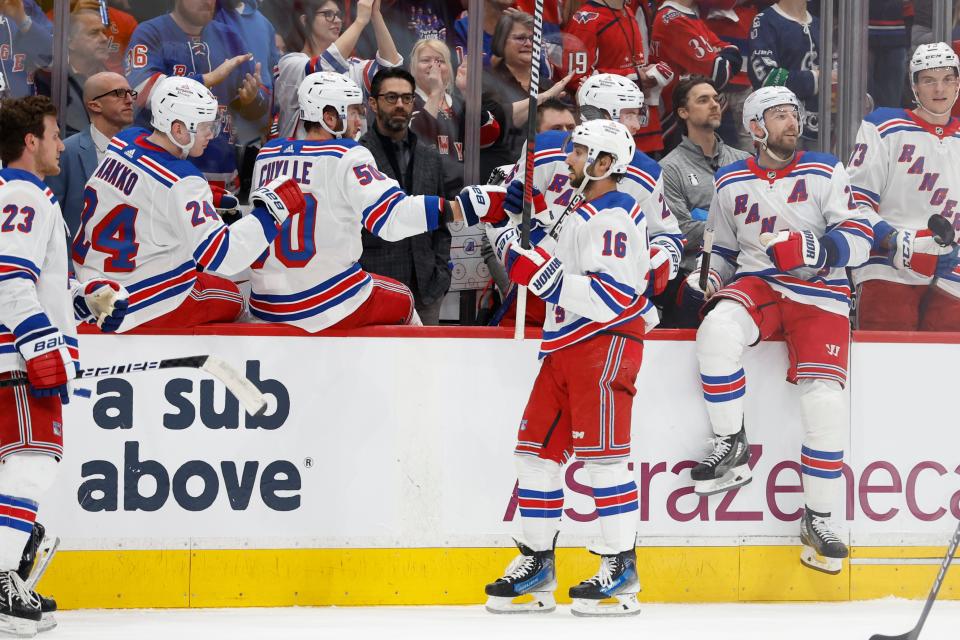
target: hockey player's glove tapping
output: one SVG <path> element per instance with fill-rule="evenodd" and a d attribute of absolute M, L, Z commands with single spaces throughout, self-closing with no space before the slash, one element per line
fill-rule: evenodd
<path fill-rule="evenodd" d="M 562 262 L 538 246 L 526 250 L 516 243 L 512 243 L 507 247 L 506 266 L 511 281 L 527 287 L 530 292 L 549 303 L 558 304 L 562 287 L 564 271 Z"/>
<path fill-rule="evenodd" d="M 76 377 L 76 367 L 71 358 L 64 335 L 50 323 L 45 314 L 39 313 L 24 320 L 14 331 L 17 349 L 26 362 L 27 376 L 31 393 L 38 398 L 59 395 L 63 404 L 69 403 L 68 382 Z"/>
<path fill-rule="evenodd" d="M 828 234 L 818 240 L 812 231 L 784 231 L 761 234 L 760 241 L 764 246 L 767 254 L 777 269 L 785 272 L 804 267 L 819 269 L 825 266 L 837 266 L 837 258 L 839 251 L 834 240 Z"/>
<path fill-rule="evenodd" d="M 524 183 L 514 179 L 507 188 L 504 204 L 504 209 L 515 221 L 519 221 L 522 214 L 524 195 Z M 543 194 L 534 186 L 533 193 L 533 202 L 532 215 L 536 216 L 546 210 L 547 206 Z"/>
<path fill-rule="evenodd" d="M 305 211 L 306 205 L 303 194 L 298 184 L 294 179 L 287 177 L 279 177 L 250 192 L 250 201 L 254 207 L 253 215 L 258 215 L 258 211 L 264 212 L 272 218 L 278 228 L 290 215 L 301 214 Z"/>
<path fill-rule="evenodd" d="M 651 291 L 652 295 L 659 295 L 665 290 L 669 282 L 671 270 L 670 256 L 668 252 L 661 247 L 655 246 L 651 246 L 650 251 L 650 265 Z"/>
<path fill-rule="evenodd" d="M 722 283 L 719 273 L 712 269 L 709 270 L 706 291 L 700 288 L 700 279 L 701 269 L 697 268 L 687 276 L 681 285 L 678 294 L 678 303 L 686 309 L 697 310 L 718 291 L 722 288 Z"/>
<path fill-rule="evenodd" d="M 454 198 L 459 204 L 464 220 L 468 226 L 473 226 L 481 222 L 495 226 L 500 226 L 506 223 L 507 215 L 504 209 L 504 203 L 506 196 L 506 188 L 496 185 L 473 185 L 465 188 Z"/>
<path fill-rule="evenodd" d="M 78 321 L 97 325 L 104 333 L 112 333 L 117 331 L 121 325 L 127 310 L 129 294 L 124 287 L 118 283 L 108 279 L 98 278 L 76 286 L 73 290 L 73 303 L 75 316 Z"/>
<path fill-rule="evenodd" d="M 217 213 L 226 224 L 230 225 L 242 218 L 239 209 L 239 199 L 231 192 L 218 185 L 212 184 L 210 186 L 213 198 L 213 204 Z"/>
<path fill-rule="evenodd" d="M 910 270 L 920 275 L 928 277 L 936 276 L 954 280 L 960 280 L 960 274 L 953 274 L 959 264 L 956 247 L 946 246 L 940 244 L 931 230 L 926 229 L 906 230 L 896 232 L 893 236 L 893 246 L 890 256 L 892 265 L 898 269 L 905 270 Z"/>

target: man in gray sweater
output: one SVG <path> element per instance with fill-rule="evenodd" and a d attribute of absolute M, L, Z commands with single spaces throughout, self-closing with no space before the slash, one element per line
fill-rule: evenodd
<path fill-rule="evenodd" d="M 707 213 L 714 194 L 714 175 L 719 168 L 749 156 L 749 152 L 726 146 L 716 132 L 721 122 L 721 106 L 720 97 L 712 82 L 704 76 L 691 76 L 680 81 L 675 89 L 673 103 L 677 119 L 683 135 L 681 143 L 661 161 L 664 195 L 671 210 L 676 217 L 687 241 L 679 274 L 670 284 L 664 298 L 676 300 L 676 290 L 687 274 L 695 268 L 696 260 L 701 248 Z M 660 327 L 696 327 L 699 323 L 698 314 L 673 306 L 664 308 Z"/>

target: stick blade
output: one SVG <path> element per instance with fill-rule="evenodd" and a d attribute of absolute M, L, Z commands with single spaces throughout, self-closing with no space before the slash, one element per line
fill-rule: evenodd
<path fill-rule="evenodd" d="M 955 240 L 955 231 L 951 222 L 939 214 L 932 214 L 928 220 L 927 228 L 936 236 L 937 242 L 943 246 L 947 246 L 953 244 Z"/>
<path fill-rule="evenodd" d="M 916 640 L 918 634 L 913 631 L 907 633 L 893 636 L 889 635 L 877 634 L 872 635 L 869 640 Z"/>
<path fill-rule="evenodd" d="M 267 406 L 266 398 L 247 378 L 241 375 L 232 367 L 220 359 L 210 356 L 200 368 L 220 380 L 235 396 L 249 414 L 256 416 L 264 412 Z"/>

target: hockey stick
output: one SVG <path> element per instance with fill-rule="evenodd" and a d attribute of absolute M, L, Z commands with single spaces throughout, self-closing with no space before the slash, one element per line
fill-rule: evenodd
<path fill-rule="evenodd" d="M 709 213 L 708 211 L 708 218 L 703 235 L 703 244 L 701 252 L 701 259 L 699 279 L 698 285 L 702 292 L 706 292 L 708 284 L 711 257 L 714 240 L 714 229 L 710 226 Z"/>
<path fill-rule="evenodd" d="M 955 552 L 960 541 L 960 521 L 950 542 L 946 553 L 925 604 L 918 622 L 912 630 L 904 634 L 893 636 L 875 634 L 871 636 L 869 640 L 917 640 L 921 630 L 937 596 L 946 573 L 952 561 Z M 938 215 L 936 217 L 944 218 Z"/>
<path fill-rule="evenodd" d="M 77 379 L 87 379 L 172 368 L 193 368 L 200 369 L 221 381 L 251 415 L 259 415 L 265 411 L 267 404 L 266 399 L 253 383 L 225 362 L 207 354 L 187 357 L 119 364 L 80 370 Z M 29 380 L 25 377 L 0 380 L 0 388 L 29 385 Z"/>
<path fill-rule="evenodd" d="M 543 0 L 535 0 L 529 96 L 523 203 L 520 230 L 520 246 L 524 249 L 530 249 L 530 228 L 533 204 L 533 192 L 535 141 L 537 130 L 537 112 L 539 89 L 542 42 L 542 32 Z M 527 293 L 526 286 L 518 286 L 517 290 L 515 331 L 514 339 L 524 339 Z"/>
<path fill-rule="evenodd" d="M 933 214 L 928 220 L 927 228 L 933 233 L 939 245 L 946 246 L 955 244 L 955 230 L 952 224 L 945 218 L 938 214 Z"/>

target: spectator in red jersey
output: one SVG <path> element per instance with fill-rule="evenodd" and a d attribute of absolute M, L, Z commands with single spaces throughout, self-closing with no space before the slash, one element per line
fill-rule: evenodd
<path fill-rule="evenodd" d="M 595 73 L 611 73 L 630 78 L 643 89 L 647 97 L 638 130 L 633 132 L 638 150 L 655 157 L 662 151 L 661 112 L 657 106 L 659 90 L 673 78 L 669 65 L 655 66 L 647 62 L 644 52 L 647 48 L 642 30 L 633 11 L 625 5 L 625 0 L 587 0 L 564 26 L 564 40 L 563 65 L 573 76 L 569 86 L 571 93 L 576 92 L 584 78 Z"/>
<path fill-rule="evenodd" d="M 711 79 L 718 91 L 722 91 L 742 66 L 742 57 L 737 47 L 718 38 L 700 17 L 696 0 L 669 0 L 661 5 L 654 20 L 651 36 L 651 59 L 670 65 L 677 77 L 696 73 Z M 672 101 L 672 93 L 676 85 L 675 81 L 663 91 L 664 114 L 662 123 L 665 147 L 670 150 L 680 143 Z"/>
<path fill-rule="evenodd" d="M 751 84 L 747 73 L 747 64 L 750 53 L 750 32 L 753 20 L 759 10 L 753 0 L 727 0 L 723 3 L 712 0 L 705 2 L 701 0 L 700 5 L 701 11 L 707 26 L 711 30 L 722 40 L 736 46 L 742 57 L 740 69 L 734 74 L 723 93 L 726 103 L 721 126 L 716 132 L 727 144 L 740 149 L 752 149 L 752 137 L 742 126 L 743 102 L 752 90 Z"/>

